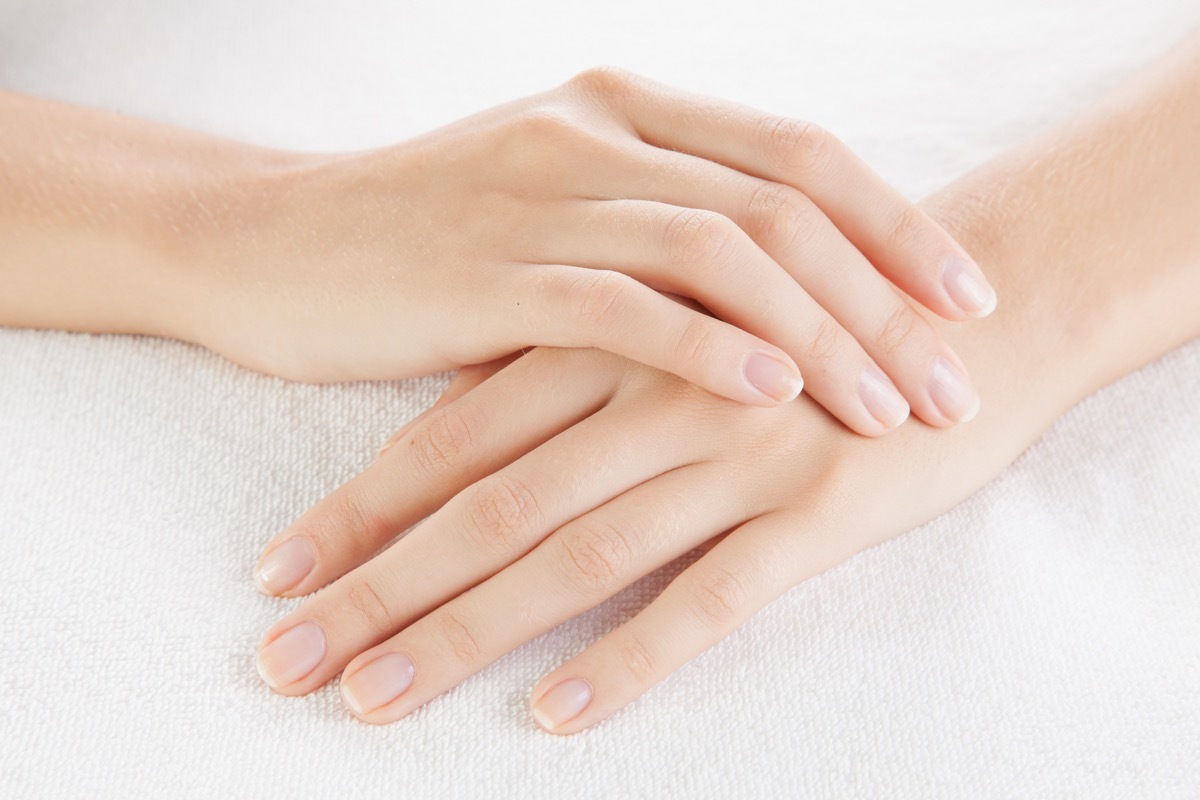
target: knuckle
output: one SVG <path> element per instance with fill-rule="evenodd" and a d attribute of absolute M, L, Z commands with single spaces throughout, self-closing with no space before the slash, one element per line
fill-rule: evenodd
<path fill-rule="evenodd" d="M 589 274 L 580 278 L 577 288 L 579 299 L 579 316 L 585 324 L 594 328 L 607 329 L 615 325 L 627 309 L 632 288 L 631 279 L 624 275 L 610 270 L 589 270 Z"/>
<path fill-rule="evenodd" d="M 818 174 L 824 169 L 832 155 L 834 139 L 830 133 L 814 123 L 789 118 L 765 117 L 760 123 L 759 140 L 768 163 L 781 173 L 789 177 Z"/>
<path fill-rule="evenodd" d="M 683 209 L 673 216 L 664 233 L 664 251 L 670 263 L 685 267 L 692 267 L 698 264 L 720 263 L 724 261 L 733 240 L 733 223 L 725 217 L 715 212 L 703 209 Z"/>
<path fill-rule="evenodd" d="M 376 510 L 370 506 L 363 495 L 346 493 L 338 502 L 335 512 L 329 519 L 333 524 L 329 526 L 320 526 L 327 529 L 321 531 L 323 539 L 333 536 L 343 537 L 348 536 L 371 547 L 376 546 L 391 534 L 391 528 L 387 520 Z"/>
<path fill-rule="evenodd" d="M 717 340 L 715 323 L 708 317 L 697 312 L 691 315 L 680 335 L 676 346 L 675 357 L 677 362 L 706 365 L 712 364 L 715 360 L 719 346 Z"/>
<path fill-rule="evenodd" d="M 588 596 L 609 591 L 615 588 L 632 563 L 633 553 L 629 542 L 624 535 L 616 526 L 599 522 L 588 522 L 577 527 L 561 539 L 563 566 L 572 584 Z"/>
<path fill-rule="evenodd" d="M 542 147 L 557 145 L 581 136 L 584 132 L 579 122 L 566 112 L 554 107 L 539 107 L 526 112 L 518 118 L 517 124 L 513 132 L 524 142 L 533 142 Z"/>
<path fill-rule="evenodd" d="M 903 303 L 889 314 L 877 333 L 875 343 L 876 348 L 885 355 L 892 356 L 900 352 L 908 346 L 920 330 L 920 320 L 914 311 Z"/>
<path fill-rule="evenodd" d="M 651 650 L 641 638 L 634 636 L 630 636 L 618 646 L 617 655 L 620 663 L 624 669 L 632 678 L 636 685 L 648 685 L 654 683 L 658 672 L 658 661 Z"/>
<path fill-rule="evenodd" d="M 754 190 L 749 203 L 749 214 L 756 238 L 775 243 L 789 249 L 802 248 L 816 235 L 820 227 L 820 217 L 811 203 L 802 202 L 798 192 L 776 183 L 764 182 Z"/>
<path fill-rule="evenodd" d="M 747 601 L 747 593 L 741 579 L 729 570 L 717 569 L 696 578 L 691 587 L 692 596 L 690 605 L 700 622 L 714 631 L 725 631 L 737 622 Z"/>
<path fill-rule="evenodd" d="M 905 204 L 904 208 L 895 214 L 887 227 L 887 247 L 889 252 L 908 250 L 919 244 L 928 229 L 927 219 L 913 206 Z"/>
<path fill-rule="evenodd" d="M 444 608 L 435 617 L 438 634 L 444 642 L 449 652 L 462 663 L 471 664 L 478 662 L 482 652 L 479 639 L 472 631 L 470 626 L 455 612 Z"/>
<path fill-rule="evenodd" d="M 841 328 L 839 324 L 834 318 L 826 316 L 819 320 L 813 333 L 810 338 L 807 352 L 810 359 L 820 363 L 828 363 L 834 360 L 839 350 L 839 344 L 841 337 Z"/>
<path fill-rule="evenodd" d="M 465 404 L 451 404 L 432 413 L 428 421 L 413 438 L 413 450 L 416 461 L 430 471 L 443 471 L 456 466 L 467 458 L 480 431 L 481 423 Z"/>
<path fill-rule="evenodd" d="M 587 69 L 571 78 L 568 84 L 587 94 L 599 98 L 610 100 L 620 99 L 632 91 L 635 83 L 635 76 L 626 70 L 613 66 L 603 65 Z"/>
<path fill-rule="evenodd" d="M 515 478 L 496 475 L 479 485 L 468 497 L 465 508 L 465 514 L 469 530 L 484 546 L 507 559 L 523 553 L 530 532 L 534 527 L 539 516 L 534 495 L 527 485 Z"/>
<path fill-rule="evenodd" d="M 369 573 L 353 578 L 346 590 L 346 602 L 366 628 L 377 639 L 390 635 L 395 627 L 393 615 L 390 607 L 384 598 L 383 588 L 377 584 L 377 579 Z"/>

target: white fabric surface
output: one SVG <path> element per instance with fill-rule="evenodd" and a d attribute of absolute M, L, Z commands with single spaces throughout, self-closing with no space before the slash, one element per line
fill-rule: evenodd
<path fill-rule="evenodd" d="M 0 544 L 4 565 L 0 591 L 0 797 L 160 797 L 1179 797 L 1200 797 L 1200 342 L 1186 347 L 1083 402 L 995 482 L 949 514 L 793 590 L 734 635 L 601 726 L 569 739 L 540 734 L 527 712 L 528 690 L 543 673 L 640 608 L 674 572 L 670 568 L 514 653 L 399 724 L 377 729 L 353 721 L 330 686 L 303 700 L 273 696 L 258 680 L 252 661 L 259 634 L 289 606 L 256 594 L 250 572 L 260 547 L 279 527 L 366 464 L 387 435 L 435 398 L 442 379 L 315 388 L 245 372 L 198 348 L 159 340 L 0 329 Z M 819 121 L 833 129 L 914 197 L 1086 103 L 1200 21 L 1198 4 L 1162 0 L 958 3 L 661 2 L 458 4 L 425 2 L 0 0 L 0 86 L 127 111 L 282 146 L 333 149 L 381 144 L 562 81 L 585 66 L 614 62 L 671 82 Z"/>

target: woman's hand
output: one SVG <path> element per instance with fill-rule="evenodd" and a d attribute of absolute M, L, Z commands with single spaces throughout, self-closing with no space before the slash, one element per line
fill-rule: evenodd
<path fill-rule="evenodd" d="M 967 357 L 990 365 L 979 380 L 988 408 L 973 424 L 941 432 L 918 424 L 878 442 L 851 435 L 808 401 L 758 409 L 720 399 L 678 379 L 599 351 L 538 349 L 491 376 L 478 367 L 457 380 L 444 404 L 415 421 L 369 468 L 276 536 L 260 563 L 260 584 L 269 592 L 296 596 L 332 584 L 268 631 L 259 654 L 260 672 L 278 692 L 303 695 L 343 671 L 342 694 L 357 716 L 376 723 L 396 720 L 516 646 L 699 544 L 720 540 L 636 617 L 544 678 L 532 693 L 534 715 L 545 728 L 564 733 L 580 730 L 621 707 L 789 586 L 948 508 L 1005 466 L 1058 414 L 1095 388 L 1200 333 L 1194 300 L 1200 290 L 1200 245 L 1194 218 L 1200 203 L 1200 162 L 1192 135 L 1200 120 L 1200 36 L 1078 120 L 969 176 L 932 199 L 928 208 L 989 264 L 1002 292 L 1021 299 L 984 324 L 947 334 Z M 428 515 L 424 523 L 372 558 L 392 537 Z"/>
<path fill-rule="evenodd" d="M 305 694 L 342 672 L 342 694 L 351 711 L 369 723 L 395 721 L 531 638 L 590 608 L 661 565 L 726 534 L 642 613 L 546 677 L 533 692 L 533 711 L 543 728 L 571 733 L 606 717 L 721 637 L 790 586 L 935 515 L 965 496 L 1009 461 L 1041 427 L 1032 419 L 1015 431 L 987 415 L 950 435 L 916 425 L 879 443 L 852 435 L 807 400 L 772 409 L 750 408 L 709 394 L 690 383 L 601 351 L 538 348 L 477 385 L 481 373 L 467 374 L 450 391 L 456 398 L 418 419 L 370 468 L 295 522 L 274 544 L 263 563 L 266 588 L 295 596 L 335 582 L 267 632 L 257 663 L 265 680 L 284 694 Z M 395 535 L 431 512 L 432 516 L 379 555 L 371 557 Z"/>
<path fill-rule="evenodd" d="M 306 157 L 232 193 L 193 234 L 206 262 L 226 265 L 212 292 L 215 324 L 196 331 L 201 342 L 242 363 L 288 377 L 317 381 L 398 377 L 488 361 L 531 345 L 600 348 L 672 372 L 727 398 L 768 407 L 794 398 L 801 387 L 854 430 L 872 436 L 893 429 L 912 411 L 930 425 L 947 425 L 972 417 L 979 402 L 960 359 L 896 287 L 950 321 L 988 314 L 996 297 L 975 264 L 947 233 L 880 179 L 835 138 L 815 126 L 680 92 L 621 72 L 590 71 L 555 90 L 489 111 L 390 149 L 333 157 Z M 717 318 L 663 296 L 663 291 L 695 299 Z"/>

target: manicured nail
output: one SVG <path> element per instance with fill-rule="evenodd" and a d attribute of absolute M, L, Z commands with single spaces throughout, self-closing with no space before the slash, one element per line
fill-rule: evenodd
<path fill-rule="evenodd" d="M 885 373 L 877 366 L 872 364 L 863 369 L 860 377 L 859 390 L 861 401 L 870 414 L 887 429 L 895 428 L 905 421 L 909 415 L 910 409 L 908 404 Z"/>
<path fill-rule="evenodd" d="M 265 682 L 277 689 L 285 687 L 303 678 L 313 671 L 323 658 L 326 650 L 325 634 L 317 622 L 307 621 L 293 627 L 259 650 L 256 661 L 258 671 Z"/>
<path fill-rule="evenodd" d="M 256 583 L 260 591 L 273 596 L 289 590 L 300 583 L 315 567 L 315 556 L 311 544 L 303 537 L 296 536 L 288 539 L 265 555 L 260 562 L 256 577 Z"/>
<path fill-rule="evenodd" d="M 978 413 L 980 406 L 979 397 L 971 387 L 966 378 L 958 368 L 944 358 L 939 356 L 934 361 L 929 383 L 929 388 L 932 399 L 944 416 L 955 422 L 967 422 Z"/>
<path fill-rule="evenodd" d="M 391 652 L 377 658 L 341 682 L 341 691 L 344 701 L 357 714 L 369 713 L 395 700 L 410 686 L 414 676 L 414 664 L 407 655 L 397 652 Z"/>
<path fill-rule="evenodd" d="M 592 699 L 592 686 L 582 679 L 569 679 L 557 685 L 544 694 L 532 707 L 532 713 L 537 723 L 546 730 L 553 731 L 583 712 Z"/>
<path fill-rule="evenodd" d="M 799 373 L 793 368 L 768 355 L 754 352 L 747 358 L 744 369 L 745 378 L 754 388 L 771 399 L 781 403 L 795 399 L 803 388 L 803 382 Z"/>
<path fill-rule="evenodd" d="M 995 291 L 987 282 L 982 273 L 976 265 L 959 255 L 954 255 L 949 258 L 943 271 L 943 280 L 946 291 L 957 306 L 965 313 L 973 317 L 985 317 L 992 313 L 998 303 Z"/>

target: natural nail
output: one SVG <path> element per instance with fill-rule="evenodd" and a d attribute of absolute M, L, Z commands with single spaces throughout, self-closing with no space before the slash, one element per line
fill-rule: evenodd
<path fill-rule="evenodd" d="M 872 364 L 863 369 L 860 377 L 859 390 L 861 401 L 870 414 L 887 429 L 895 428 L 906 420 L 910 412 L 908 404 L 885 373 L 876 365 Z"/>
<path fill-rule="evenodd" d="M 542 695 L 532 707 L 532 713 L 537 723 L 546 730 L 553 731 L 582 713 L 591 701 L 593 692 L 589 683 L 581 679 L 569 679 L 560 683 Z"/>
<path fill-rule="evenodd" d="M 992 313 L 998 303 L 995 291 L 988 283 L 976 265 L 960 256 L 956 255 L 949 258 L 943 271 L 943 280 L 946 291 L 963 312 L 974 317 L 984 317 Z"/>
<path fill-rule="evenodd" d="M 414 666 L 412 660 L 404 653 L 392 652 L 381 656 L 341 681 L 341 690 L 344 701 L 359 715 L 371 712 L 395 700 L 410 686 L 414 676 Z"/>
<path fill-rule="evenodd" d="M 745 378 L 755 389 L 775 401 L 784 402 L 795 399 L 803 388 L 803 382 L 801 376 L 795 369 L 770 356 L 755 352 L 747 358 L 744 369 Z"/>
<path fill-rule="evenodd" d="M 326 640 L 322 628 L 313 621 L 306 621 L 293 627 L 259 650 L 256 662 L 258 670 L 264 681 L 276 689 L 285 687 L 303 678 L 313 671 L 323 658 L 326 650 Z"/>
<path fill-rule="evenodd" d="M 930 377 L 929 388 L 932 399 L 944 416 L 955 422 L 967 422 L 978 413 L 980 406 L 979 398 L 961 371 L 945 358 L 940 356 L 935 359 Z"/>
<path fill-rule="evenodd" d="M 279 594 L 289 590 L 300 583 L 315 567 L 315 556 L 311 545 L 305 538 L 297 536 L 290 538 L 266 554 L 260 562 L 256 577 L 256 582 L 259 589 L 268 594 Z"/>

